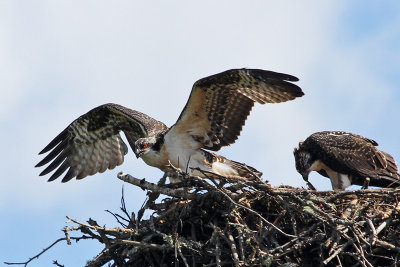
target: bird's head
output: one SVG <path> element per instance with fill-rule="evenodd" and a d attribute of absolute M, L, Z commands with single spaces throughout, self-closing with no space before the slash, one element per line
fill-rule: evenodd
<path fill-rule="evenodd" d="M 305 181 L 308 181 L 308 177 L 311 171 L 312 171 L 311 167 L 313 164 L 315 160 L 312 155 L 308 152 L 303 150 L 302 151 L 300 147 L 294 149 L 294 154 L 296 166 L 297 171 L 300 173 Z"/>
<path fill-rule="evenodd" d="M 135 145 L 134 152 L 137 158 L 138 158 L 148 153 L 153 147 L 156 143 L 156 138 L 152 137 L 149 137 L 145 138 L 140 138 L 136 140 Z"/>

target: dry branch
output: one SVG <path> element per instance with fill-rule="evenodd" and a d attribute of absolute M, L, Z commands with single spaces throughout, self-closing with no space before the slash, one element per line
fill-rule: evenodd
<path fill-rule="evenodd" d="M 117 177 L 148 192 L 148 200 L 139 212 L 136 219 L 126 211 L 125 203 L 122 198 L 122 215 L 112 213 L 121 227 L 109 228 L 101 227 L 92 219 L 86 223 L 67 217 L 76 226 L 63 228 L 65 237 L 57 241 L 81 238 L 71 236 L 77 233 L 104 244 L 104 249 L 92 260 L 88 262 L 88 266 L 102 266 L 110 262 L 115 266 L 277 266 L 284 264 L 292 266 L 398 266 L 400 262 L 400 189 L 374 189 L 336 192 L 332 191 L 319 191 L 288 187 L 272 188 L 256 176 L 251 180 L 243 180 L 230 177 L 223 177 L 206 172 L 208 178 L 189 177 L 178 171 L 175 175 L 180 176 L 182 183 L 165 185 L 165 179 L 156 184 L 121 173 Z M 145 209 L 151 209 L 154 213 L 148 220 L 140 220 Z M 161 203 L 154 203 L 160 194 L 167 196 Z M 27 264 L 39 255 L 22 264 Z"/>

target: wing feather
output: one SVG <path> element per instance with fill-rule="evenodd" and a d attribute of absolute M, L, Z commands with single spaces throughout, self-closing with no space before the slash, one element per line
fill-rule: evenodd
<path fill-rule="evenodd" d="M 99 144 L 99 151 L 100 155 L 105 155 L 105 156 L 100 157 L 100 167 L 99 172 L 102 173 L 106 171 L 108 167 L 108 161 L 106 157 L 106 144 L 107 143 L 101 142 Z"/>
<path fill-rule="evenodd" d="M 39 167 L 44 165 L 48 163 L 56 157 L 67 147 L 68 141 L 66 138 L 65 140 L 61 141 L 48 155 L 35 166 L 38 167 Z"/>
<path fill-rule="evenodd" d="M 41 154 L 45 153 L 49 151 L 59 144 L 61 142 L 66 139 L 67 135 L 68 137 L 68 132 L 66 128 L 64 131 L 63 131 L 52 140 L 43 150 L 38 153 Z"/>
<path fill-rule="evenodd" d="M 396 164 L 391 155 L 376 148 L 378 143 L 371 139 L 358 135 L 350 133 L 337 131 L 326 131 L 313 134 L 303 142 L 302 146 L 305 147 L 332 169 L 337 172 L 351 174 L 357 177 L 365 178 L 366 177 L 379 180 L 383 176 L 387 176 L 399 179 L 398 169 Z"/>
<path fill-rule="evenodd" d="M 69 169 L 64 177 L 63 176 L 62 182 L 66 182 L 71 180 L 73 177 L 77 176 L 78 169 L 77 171 L 77 169 L 69 168 Z M 53 174 L 51 178 L 50 177 L 49 181 L 52 181 L 58 178 L 62 173 L 58 174 Z"/>
<path fill-rule="evenodd" d="M 56 157 L 39 175 L 42 176 L 46 175 L 51 172 L 55 169 L 60 165 L 62 164 L 62 163 L 66 158 L 70 150 L 70 149 L 67 148 Z"/>
<path fill-rule="evenodd" d="M 99 167 L 100 163 L 99 156 L 99 142 L 96 142 L 92 147 L 93 150 L 91 155 L 90 156 L 90 160 L 88 163 L 88 169 L 89 167 L 88 173 L 89 175 L 93 175 L 99 172 Z"/>
<path fill-rule="evenodd" d="M 62 174 L 70 167 L 67 161 L 64 161 L 58 169 L 53 173 L 49 179 L 49 181 L 51 181 L 55 179 L 61 175 Z"/>
<path fill-rule="evenodd" d="M 255 102 L 262 104 L 285 102 L 304 95 L 301 88 L 291 82 L 299 81 L 296 77 L 286 74 L 269 71 L 254 69 L 233 69 L 198 80 L 194 85 L 186 105 L 175 124 L 170 129 L 167 134 L 174 135 L 186 140 L 184 143 L 189 148 L 205 148 L 211 150 L 217 151 L 223 146 L 230 145 L 236 141 Z"/>
<path fill-rule="evenodd" d="M 35 167 L 40 167 L 50 163 L 40 174 L 42 176 L 56 170 L 49 179 L 50 182 L 56 179 L 68 170 L 61 182 L 66 182 L 70 180 L 74 177 L 81 179 L 89 175 L 93 175 L 99 172 L 103 172 L 107 169 L 112 169 L 124 162 L 124 155 L 129 151 L 119 134 L 122 130 L 133 145 L 138 138 L 156 135 L 167 130 L 167 127 L 162 123 L 144 114 L 116 104 L 105 104 L 91 110 L 74 121 L 64 130 L 51 141 L 39 154 L 50 152 Z"/>

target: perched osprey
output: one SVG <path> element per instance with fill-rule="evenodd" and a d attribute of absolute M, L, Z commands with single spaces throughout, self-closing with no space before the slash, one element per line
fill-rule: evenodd
<path fill-rule="evenodd" d="M 304 180 L 308 182 L 308 175 L 313 171 L 318 171 L 321 175 L 330 178 L 334 190 L 343 190 L 352 184 L 363 185 L 367 182 L 372 186 L 385 187 L 395 187 L 400 186 L 400 175 L 395 161 L 391 155 L 376 148 L 377 142 L 359 135 L 340 131 L 325 131 L 323 132 L 317 132 L 308 137 L 304 142 L 300 142 L 298 148 L 295 148 L 294 153 L 297 171 L 302 175 Z"/>
<path fill-rule="evenodd" d="M 284 102 L 304 95 L 301 89 L 291 82 L 299 81 L 296 77 L 290 75 L 257 69 L 233 69 L 198 80 L 194 85 L 188 100 L 176 123 L 170 129 L 163 123 L 154 119 L 143 113 L 115 104 L 105 104 L 91 110 L 74 121 L 45 147 L 39 154 L 51 152 L 35 166 L 39 167 L 51 162 L 39 175 L 45 175 L 56 169 L 48 181 L 54 180 L 67 171 L 61 182 L 66 182 L 75 177 L 79 179 L 110 169 L 122 164 L 128 148 L 121 138 L 120 131 L 124 133 L 137 158 L 141 157 L 148 165 L 156 167 L 164 171 L 168 171 L 169 162 L 174 166 L 188 171 L 191 175 L 203 176 L 201 172 L 191 169 L 196 168 L 226 176 L 235 176 L 250 177 L 247 167 L 242 164 L 208 151 L 218 151 L 221 147 L 229 145 L 235 142 L 255 102 L 263 104 Z M 263 175 L 255 169 L 248 167 L 253 173 Z"/>

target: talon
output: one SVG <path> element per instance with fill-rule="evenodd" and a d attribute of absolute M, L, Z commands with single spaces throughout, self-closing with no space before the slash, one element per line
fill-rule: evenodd
<path fill-rule="evenodd" d="M 368 189 L 370 181 L 370 178 L 368 177 L 366 177 L 363 185 L 362 189 Z"/>

